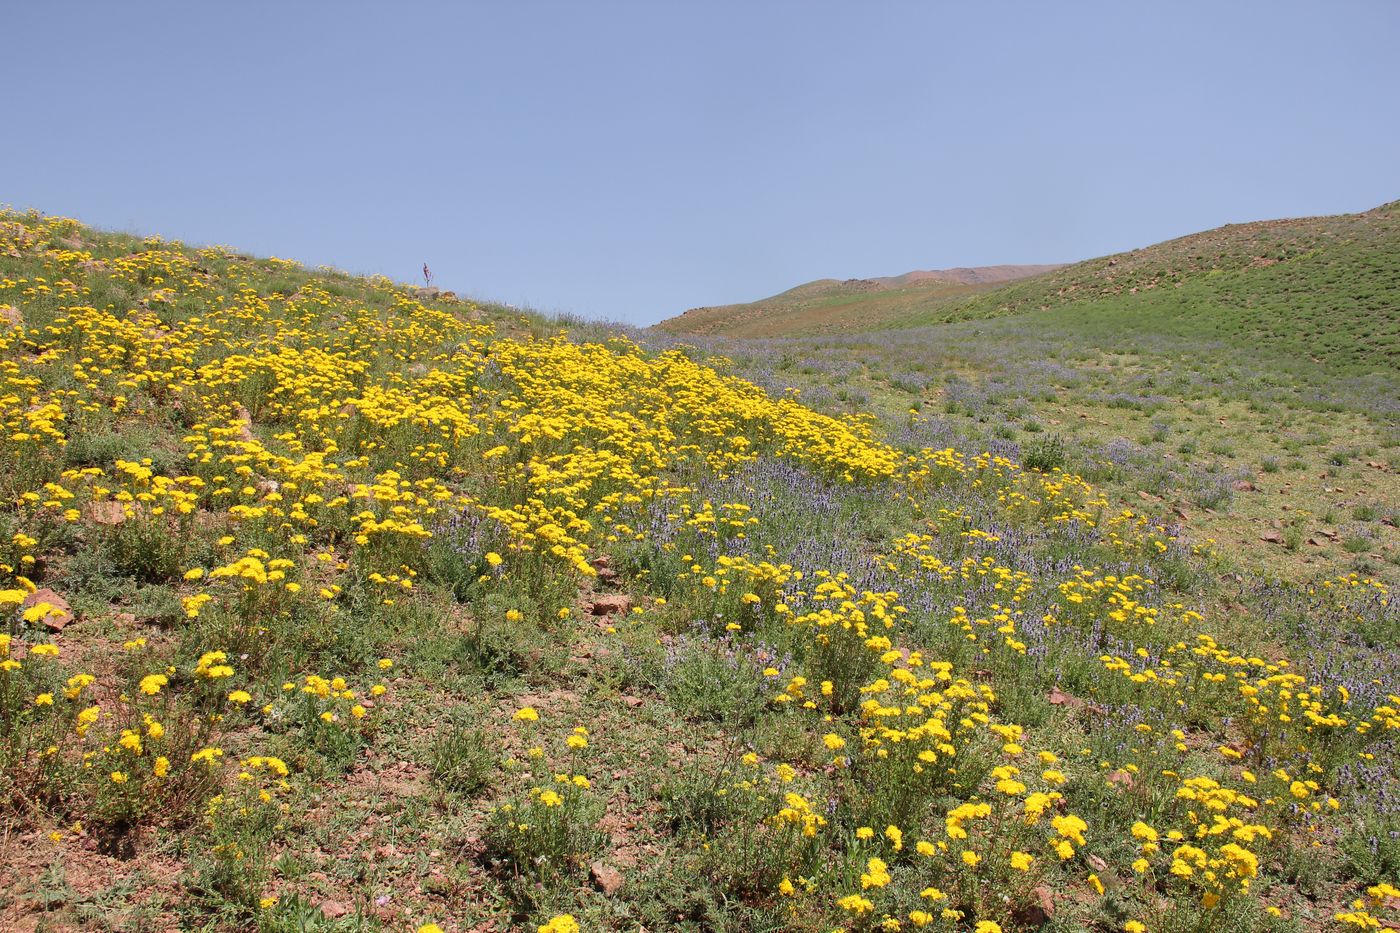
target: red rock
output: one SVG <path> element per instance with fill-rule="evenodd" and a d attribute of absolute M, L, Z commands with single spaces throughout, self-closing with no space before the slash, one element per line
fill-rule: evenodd
<path fill-rule="evenodd" d="M 1055 904 L 1049 888 L 1043 885 L 1035 887 L 1031 894 L 1031 903 L 1025 905 L 1016 911 L 1017 918 L 1023 925 L 1034 928 L 1042 926 L 1049 922 L 1055 913 Z"/>
<path fill-rule="evenodd" d="M 596 861 L 590 865 L 590 874 L 595 884 L 607 895 L 611 895 L 617 892 L 624 884 L 624 876 L 617 869 Z"/>
<path fill-rule="evenodd" d="M 28 595 L 21 605 L 21 609 L 26 609 L 41 603 L 48 603 L 51 607 L 42 624 L 51 631 L 58 632 L 74 620 L 75 616 L 66 600 L 53 590 L 46 588 L 41 588 Z"/>
<path fill-rule="evenodd" d="M 126 519 L 125 510 L 122 503 L 112 500 L 104 500 L 90 503 L 89 514 L 94 523 L 104 525 L 117 525 L 123 523 Z"/>
<path fill-rule="evenodd" d="M 600 616 L 625 613 L 631 609 L 632 603 L 630 596 L 622 594 L 610 594 L 596 597 L 590 607 L 591 615 Z"/>
<path fill-rule="evenodd" d="M 239 434 L 241 441 L 250 442 L 254 440 L 254 436 L 251 429 L 252 425 L 252 419 L 250 414 L 246 408 L 240 405 L 236 408 L 235 415 L 235 419 L 238 423 Z"/>

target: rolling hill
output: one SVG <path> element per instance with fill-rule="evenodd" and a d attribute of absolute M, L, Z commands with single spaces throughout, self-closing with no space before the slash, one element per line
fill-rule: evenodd
<path fill-rule="evenodd" d="M 692 310 L 656 326 L 670 334 L 766 337 L 845 333 L 991 318 L 1060 308 L 1141 329 L 1214 338 L 1243 347 L 1307 355 L 1357 372 L 1394 368 L 1400 331 L 1400 202 L 1393 202 L 1362 213 L 1235 224 L 997 284 L 937 281 L 927 284 L 873 286 L 818 282 L 752 304 Z"/>
<path fill-rule="evenodd" d="M 928 305 L 969 296 L 1012 281 L 1036 276 L 1061 268 L 1056 265 L 1001 265 L 943 270 L 918 270 L 896 276 L 839 280 L 823 279 L 803 284 L 757 302 L 691 309 L 656 326 L 666 332 L 747 337 L 781 336 L 814 330 L 843 329 L 868 319 L 892 320 Z"/>
<path fill-rule="evenodd" d="M 1400 867 L 1395 650 L 1400 614 L 1383 574 L 1400 565 L 1395 528 L 1400 437 L 1381 416 L 1398 393 L 1380 379 L 1306 384 L 1283 369 L 1255 374 L 1212 345 L 1163 344 L 1091 329 L 1064 308 L 815 340 L 724 341 L 726 359 L 604 326 L 554 322 L 430 290 L 157 238 L 104 233 L 63 218 L 0 210 L 0 866 L 0 931 L 200 930 L 210 933 L 622 933 L 633 930 L 1020 933 L 1060 930 L 1293 932 L 1393 924 Z M 1204 512 L 1271 536 L 1266 548 L 1330 561 L 1256 572 Z M 1347 262 L 1326 306 L 1386 292 Z M 970 305 L 985 281 L 885 289 L 945 288 Z M 1101 428 L 1141 439 L 1092 450 Z M 1301 255 L 1248 274 L 1303 267 Z M 1254 477 L 1233 461 L 1264 456 Z"/>

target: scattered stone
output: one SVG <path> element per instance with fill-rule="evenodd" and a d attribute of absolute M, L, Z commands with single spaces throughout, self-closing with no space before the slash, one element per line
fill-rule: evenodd
<path fill-rule="evenodd" d="M 1247 480 L 1240 480 L 1233 483 L 1233 487 L 1236 491 L 1253 492 L 1258 491 L 1257 487 L 1251 482 Z"/>
<path fill-rule="evenodd" d="M 1131 773 L 1122 769 L 1118 769 L 1109 774 L 1107 778 L 1107 784 L 1121 786 L 1126 789 L 1131 789 L 1134 785 L 1134 779 Z"/>
<path fill-rule="evenodd" d="M 596 597 L 590 608 L 591 614 L 595 616 L 602 616 L 627 613 L 631 608 L 632 604 L 631 598 L 624 594 L 609 594 Z"/>
<path fill-rule="evenodd" d="M 9 305 L 0 305 L 0 319 L 13 326 L 19 326 L 23 324 L 23 319 L 21 313 L 16 307 Z"/>
<path fill-rule="evenodd" d="M 329 919 L 338 919 L 344 917 L 349 913 L 349 909 L 344 905 L 338 901 L 327 899 L 320 902 L 318 906 L 322 913 Z"/>
<path fill-rule="evenodd" d="M 1259 536 L 1259 540 L 1266 542 L 1280 545 L 1284 544 L 1284 540 L 1281 534 L 1277 531 L 1270 530 Z"/>
<path fill-rule="evenodd" d="M 623 886 L 624 878 L 620 871 L 595 860 L 590 866 L 590 874 L 595 884 L 607 895 L 611 895 L 615 893 Z"/>
<path fill-rule="evenodd" d="M 628 707 L 634 709 L 644 705 L 644 700 L 638 697 L 626 695 L 622 697 L 623 703 Z"/>
<path fill-rule="evenodd" d="M 1045 925 L 1053 918 L 1055 911 L 1055 904 L 1049 888 L 1043 884 L 1032 890 L 1031 903 L 1020 909 L 1017 913 L 1017 918 L 1023 925 L 1031 927 L 1039 927 Z"/>
<path fill-rule="evenodd" d="M 238 405 L 235 411 L 235 419 L 238 423 L 240 439 L 245 442 L 251 442 L 255 439 L 252 433 L 252 420 L 251 415 L 244 406 Z"/>
<path fill-rule="evenodd" d="M 90 503 L 88 510 L 89 516 L 94 523 L 102 525 L 120 525 L 126 520 L 125 509 L 122 503 L 114 500 L 103 500 Z"/>
<path fill-rule="evenodd" d="M 26 597 L 21 605 L 21 609 L 27 609 L 42 603 L 48 604 L 50 608 L 42 623 L 49 631 L 60 632 L 69 624 L 75 620 L 75 616 L 66 600 L 53 590 L 45 587 L 34 591 Z"/>
<path fill-rule="evenodd" d="M 1052 687 L 1047 696 L 1047 702 L 1056 706 L 1066 706 L 1072 709 L 1084 708 L 1091 713 L 1101 714 L 1105 712 L 1102 707 L 1062 691 L 1057 687 Z"/>

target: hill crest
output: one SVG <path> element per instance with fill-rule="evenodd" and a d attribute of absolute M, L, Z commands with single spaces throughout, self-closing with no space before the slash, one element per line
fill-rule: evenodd
<path fill-rule="evenodd" d="M 1059 306 L 1133 297 L 1162 288 L 1177 289 L 1226 274 L 1246 274 L 1282 264 L 1340 263 L 1374 278 L 1374 269 L 1400 242 L 1400 202 L 1390 202 L 1360 213 L 1233 223 L 1130 250 L 1060 266 L 1000 266 L 907 273 L 901 276 L 841 281 L 822 279 L 756 302 L 693 309 L 655 326 L 669 333 L 740 337 L 776 337 L 886 329 L 1045 310 Z"/>
<path fill-rule="evenodd" d="M 682 333 L 725 334 L 732 336 L 773 336 L 801 326 L 813 319 L 840 315 L 839 308 L 867 301 L 866 296 L 874 296 L 879 305 L 900 305 L 921 297 L 941 299 L 965 296 L 1004 284 L 1046 274 L 1063 268 L 1062 264 L 1002 264 L 982 267 L 959 267 L 937 270 L 915 270 L 896 276 L 844 279 L 826 278 L 803 283 L 778 294 L 750 303 L 692 308 L 657 325 L 659 329 Z"/>

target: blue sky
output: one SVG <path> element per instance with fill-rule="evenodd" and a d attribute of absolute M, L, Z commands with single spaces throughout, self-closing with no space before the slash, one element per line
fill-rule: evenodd
<path fill-rule="evenodd" d="M 645 3 L 137 3 L 7 5 L 5 136 L 0 143 L 0 203 L 77 217 L 90 223 L 414 280 L 426 260 L 441 286 L 487 298 L 644 325 L 694 306 L 755 299 L 813 278 L 896 274 L 917 268 L 1084 259 L 1235 221 L 1362 210 L 1400 197 L 1400 3 L 1365 3 Z"/>

